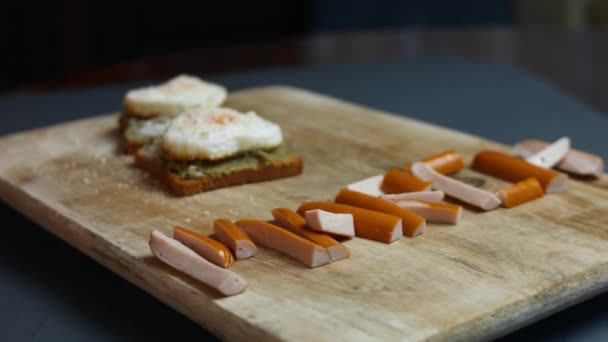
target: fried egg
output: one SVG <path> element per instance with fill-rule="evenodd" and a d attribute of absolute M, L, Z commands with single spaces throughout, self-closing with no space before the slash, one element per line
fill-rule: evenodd
<path fill-rule="evenodd" d="M 198 108 L 213 108 L 217 107 L 223 103 L 227 96 L 227 92 L 225 88 L 219 85 L 203 81 L 196 77 L 185 75 L 180 75 L 160 85 L 141 88 L 132 90 L 127 93 L 124 100 L 124 110 L 131 115 L 141 117 L 150 117 L 163 116 L 174 117 L 185 111 Z"/>
<path fill-rule="evenodd" d="M 198 159 L 207 160 L 219 160 L 245 152 L 260 149 L 271 149 L 280 145 L 283 141 L 281 129 L 277 124 L 259 117 L 255 112 L 242 113 L 228 108 L 218 108 L 214 109 L 202 109 L 187 111 L 176 117 L 171 123 L 163 136 L 162 145 L 164 155 L 169 159 L 188 160 Z"/>

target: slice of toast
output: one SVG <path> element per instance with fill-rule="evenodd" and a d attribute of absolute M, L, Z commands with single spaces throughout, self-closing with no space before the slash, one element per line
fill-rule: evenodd
<path fill-rule="evenodd" d="M 135 152 L 135 162 L 138 167 L 147 171 L 167 185 L 176 196 L 187 196 L 210 190 L 236 185 L 271 180 L 293 176 L 302 173 L 303 165 L 302 160 L 298 157 L 294 155 L 287 159 L 283 160 L 275 161 L 262 165 L 255 169 L 244 169 L 232 172 L 226 175 L 217 177 L 207 176 L 191 179 L 185 179 L 174 173 L 164 168 L 162 161 L 145 153 L 143 148 Z"/>

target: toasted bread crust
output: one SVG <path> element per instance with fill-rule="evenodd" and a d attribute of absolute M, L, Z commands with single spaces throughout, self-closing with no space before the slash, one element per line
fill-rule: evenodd
<path fill-rule="evenodd" d="M 144 145 L 138 142 L 133 141 L 129 139 L 123 134 L 122 134 L 120 138 L 120 151 L 121 151 L 126 154 L 134 155 L 138 150 L 144 146 Z"/>
<path fill-rule="evenodd" d="M 140 149 L 135 154 L 135 162 L 138 167 L 147 171 L 167 185 L 176 196 L 187 196 L 214 189 L 247 183 L 251 183 L 288 177 L 297 175 L 302 173 L 303 165 L 302 161 L 299 157 L 295 156 L 285 161 L 279 161 L 267 164 L 256 169 L 247 169 L 231 173 L 225 176 L 215 178 L 208 176 L 192 179 L 184 179 L 175 174 L 164 169 L 159 161 L 148 156 Z"/>

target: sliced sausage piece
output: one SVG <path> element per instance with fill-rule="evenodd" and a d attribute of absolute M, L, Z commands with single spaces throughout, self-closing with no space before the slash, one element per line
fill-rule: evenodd
<path fill-rule="evenodd" d="M 347 185 L 346 188 L 350 190 L 355 191 L 361 192 L 369 195 L 377 197 L 382 195 L 385 193 L 381 190 L 381 186 L 384 176 L 385 175 L 378 175 L 372 177 L 361 180 Z"/>
<path fill-rule="evenodd" d="M 352 214 L 333 213 L 318 209 L 306 211 L 305 215 L 307 224 L 310 228 L 319 231 L 342 236 L 352 237 L 355 235 L 354 222 Z"/>
<path fill-rule="evenodd" d="M 173 238 L 179 241 L 207 260 L 219 266 L 226 268 L 230 266 L 234 261 L 233 257 L 229 249 L 221 243 L 209 237 L 181 227 L 174 227 Z"/>
<path fill-rule="evenodd" d="M 566 155 L 555 167 L 559 169 L 574 174 L 585 176 L 593 176 L 597 178 L 601 177 L 604 173 L 604 160 L 599 156 L 571 148 Z M 514 154 L 527 158 L 550 145 L 549 144 L 539 140 L 530 139 L 522 141 L 515 145 L 514 150 Z"/>
<path fill-rule="evenodd" d="M 308 211 L 318 209 L 334 213 L 348 213 L 353 215 L 355 230 L 355 236 L 382 242 L 389 243 L 397 240 L 402 237 L 402 221 L 401 217 L 396 216 L 352 206 L 342 204 L 323 202 L 309 202 L 301 205 L 297 210 L 298 214 L 303 215 Z"/>
<path fill-rule="evenodd" d="M 525 180 L 512 185 L 512 186 L 503 189 L 498 192 L 498 196 L 505 207 L 510 208 L 544 196 L 542 187 L 536 178 L 531 177 Z"/>
<path fill-rule="evenodd" d="M 414 192 L 395 194 L 386 194 L 379 197 L 392 202 L 396 202 L 404 200 L 419 200 L 429 202 L 441 202 L 444 198 L 444 193 L 441 191 L 422 191 L 418 192 Z"/>
<path fill-rule="evenodd" d="M 424 218 L 430 222 L 450 224 L 457 224 L 462 217 L 463 213 L 462 207 L 457 205 L 439 202 L 429 202 L 418 200 L 402 200 L 395 203 L 398 206 L 409 210 Z"/>
<path fill-rule="evenodd" d="M 439 173 L 424 163 L 416 162 L 412 167 L 412 172 L 421 179 L 433 181 L 433 187 L 444 192 L 445 194 L 485 210 L 492 210 L 499 206 L 501 202 L 499 198 L 490 192 L 483 190 L 462 182 Z"/>
<path fill-rule="evenodd" d="M 465 164 L 463 159 L 457 151 L 451 149 L 425 158 L 419 161 L 426 164 L 431 167 L 436 171 L 441 174 L 448 175 L 459 171 L 464 168 Z M 404 165 L 405 171 L 411 171 L 412 163 L 408 163 Z"/>
<path fill-rule="evenodd" d="M 505 180 L 512 182 L 519 182 L 531 177 L 536 178 L 541 184 L 545 193 L 551 193 L 565 191 L 567 177 L 565 174 L 552 170 L 539 167 L 519 158 L 497 151 L 481 151 L 475 157 L 472 166 L 473 169 L 486 174 Z"/>
<path fill-rule="evenodd" d="M 383 199 L 348 190 L 349 189 L 342 189 L 335 199 L 335 202 L 380 212 L 400 217 L 402 218 L 402 223 L 403 235 L 410 237 L 414 237 L 424 232 L 426 226 L 426 222 L 424 218 L 406 209 L 401 208 L 394 204 Z"/>
<path fill-rule="evenodd" d="M 237 274 L 231 271 L 212 264 L 178 241 L 170 238 L 159 231 L 155 230 L 150 233 L 149 245 L 152 252 L 158 259 L 167 264 L 216 289 L 223 294 L 229 296 L 238 294 L 244 291 L 247 286 L 247 282 Z"/>
<path fill-rule="evenodd" d="M 567 137 L 562 137 L 556 141 L 552 144 L 539 151 L 531 156 L 525 159 L 532 164 L 545 168 L 552 168 L 557 164 L 565 157 L 568 152 L 570 148 L 570 139 Z"/>
<path fill-rule="evenodd" d="M 350 257 L 350 251 L 342 244 L 326 234 L 310 230 L 305 219 L 293 210 L 286 208 L 274 208 L 271 212 L 274 218 L 278 223 L 281 226 L 294 233 L 310 240 L 325 248 L 329 254 L 332 262 L 336 262 Z"/>
<path fill-rule="evenodd" d="M 381 186 L 382 191 L 387 194 L 395 194 L 400 193 L 424 191 L 429 189 L 432 182 L 426 182 L 414 176 L 407 172 L 395 169 L 390 169 L 384 176 Z"/>
<path fill-rule="evenodd" d="M 231 250 L 237 260 L 241 260 L 249 258 L 253 256 L 257 253 L 257 248 L 251 239 L 247 235 L 247 234 L 232 222 L 226 219 L 220 219 L 222 218 L 214 220 L 214 228 L 217 238 Z"/>
<path fill-rule="evenodd" d="M 258 220 L 238 220 L 236 225 L 245 230 L 255 243 L 270 248 L 274 249 L 299 261 L 308 267 L 313 268 L 330 263 L 330 257 L 326 249 L 319 245 L 311 241 L 282 228 L 266 222 Z"/>

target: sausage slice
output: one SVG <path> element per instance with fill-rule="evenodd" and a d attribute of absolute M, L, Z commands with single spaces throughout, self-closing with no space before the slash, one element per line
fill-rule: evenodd
<path fill-rule="evenodd" d="M 351 214 L 333 213 L 318 209 L 310 210 L 305 213 L 307 223 L 310 228 L 319 231 L 342 236 L 352 237 L 355 235 L 353 215 Z"/>
<path fill-rule="evenodd" d="M 219 218 L 214 221 L 214 229 L 218 239 L 231 250 L 237 260 L 241 260 L 249 258 L 253 256 L 257 253 L 257 247 L 247 235 L 247 234 L 232 222 L 226 219 Z"/>
<path fill-rule="evenodd" d="M 412 165 L 412 172 L 421 179 L 433 181 L 433 187 L 444 192 L 444 193 L 448 195 L 485 210 L 492 210 L 499 206 L 501 202 L 499 198 L 490 192 L 475 187 L 439 173 L 424 163 L 418 162 Z"/>
<path fill-rule="evenodd" d="M 170 238 L 159 231 L 155 230 L 150 233 L 149 245 L 152 252 L 159 260 L 210 286 L 226 296 L 236 295 L 244 291 L 247 286 L 247 282 L 240 276 L 234 272 L 215 265 L 206 260 L 178 241 Z"/>
<path fill-rule="evenodd" d="M 242 228 L 256 243 L 266 247 L 274 249 L 297 260 L 311 268 L 321 266 L 330 263 L 330 257 L 326 249 L 311 241 L 270 223 L 258 220 L 239 220 L 235 224 Z"/>

